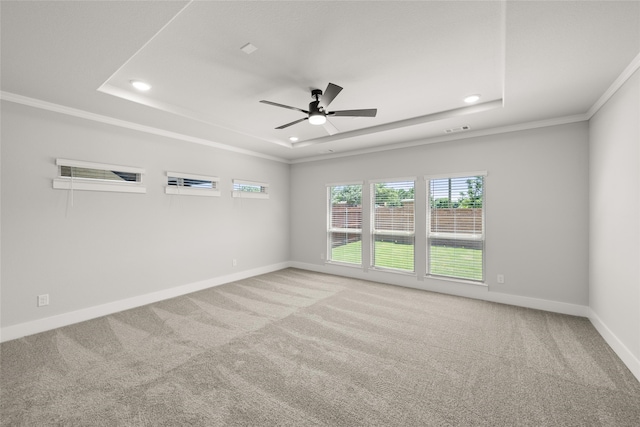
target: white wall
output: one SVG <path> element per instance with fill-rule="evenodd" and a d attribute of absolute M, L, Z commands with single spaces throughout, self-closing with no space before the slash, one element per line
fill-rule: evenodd
<path fill-rule="evenodd" d="M 292 227 L 291 255 L 295 266 L 397 284 L 576 314 L 586 315 L 588 300 L 588 126 L 586 122 L 420 146 L 409 148 L 291 165 Z M 486 275 L 488 288 L 433 279 L 425 279 L 425 224 L 417 224 L 416 241 L 416 265 L 417 277 L 327 265 L 319 257 L 326 252 L 326 184 L 373 179 L 418 176 L 416 206 L 424 212 L 426 202 L 423 175 L 478 171 L 488 171 L 486 182 Z M 495 283 L 497 274 L 505 274 L 505 284 Z"/>
<path fill-rule="evenodd" d="M 590 251 L 589 264 L 591 321 L 640 380 L 640 71 L 636 72 L 590 120 L 590 229 Z"/>
<path fill-rule="evenodd" d="M 93 307 L 160 292 L 170 296 L 171 290 L 193 284 L 206 285 L 216 278 L 237 277 L 240 273 L 280 267 L 289 260 L 289 165 L 273 161 L 143 133 L 2 101 L 2 214 L 2 300 L 2 329 L 78 311 L 88 314 Z M 52 189 L 52 180 L 57 172 L 56 157 L 146 168 L 147 194 L 135 194 L 74 191 L 72 207 L 69 191 Z M 165 194 L 166 170 L 221 177 L 222 197 L 191 197 Z M 231 182 L 235 178 L 270 183 L 270 200 L 231 198 Z M 36 308 L 36 297 L 40 294 L 50 294 L 50 306 Z M 237 259 L 237 267 L 232 266 L 232 258 Z"/>

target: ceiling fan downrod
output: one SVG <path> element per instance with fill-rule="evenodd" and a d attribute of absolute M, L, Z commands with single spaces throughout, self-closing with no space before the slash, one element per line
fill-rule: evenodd
<path fill-rule="evenodd" d="M 322 90 L 318 89 L 314 89 L 311 93 L 313 99 L 314 97 L 316 101 L 312 101 L 309 105 L 309 114 L 308 118 L 310 123 L 314 125 L 323 125 L 326 121 L 326 114 L 323 107 L 319 105 L 321 98 L 322 94 Z"/>

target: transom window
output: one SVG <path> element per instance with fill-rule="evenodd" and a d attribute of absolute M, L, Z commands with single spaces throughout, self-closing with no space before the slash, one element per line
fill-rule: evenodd
<path fill-rule="evenodd" d="M 266 183 L 239 180 L 233 179 L 233 188 L 232 195 L 233 197 L 248 198 L 269 198 L 269 194 L 268 191 L 269 185 Z"/>
<path fill-rule="evenodd" d="M 201 175 L 188 174 L 175 172 L 167 172 L 167 187 L 164 189 L 166 194 L 186 195 L 207 196 L 220 196 L 219 185 L 219 178 Z"/>
<path fill-rule="evenodd" d="M 95 191 L 124 192 L 145 193 L 146 189 L 143 185 L 143 177 L 145 170 L 137 167 L 123 166 L 64 159 L 56 159 L 56 164 L 58 168 L 58 175 L 53 181 L 53 188 L 58 189 Z"/>

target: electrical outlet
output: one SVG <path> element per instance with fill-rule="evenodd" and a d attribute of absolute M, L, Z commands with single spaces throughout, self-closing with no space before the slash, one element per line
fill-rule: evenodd
<path fill-rule="evenodd" d="M 323 260 L 325 259 L 324 254 L 325 253 L 321 253 L 320 255 L 320 259 Z"/>
<path fill-rule="evenodd" d="M 498 274 L 497 277 L 497 283 L 502 284 L 506 283 L 505 282 L 505 278 L 503 274 Z"/>
<path fill-rule="evenodd" d="M 237 259 L 233 259 L 232 262 L 232 266 L 235 267 L 237 266 Z"/>
<path fill-rule="evenodd" d="M 42 295 L 38 295 L 37 298 L 37 306 L 39 307 L 49 305 L 49 294 L 44 294 Z"/>

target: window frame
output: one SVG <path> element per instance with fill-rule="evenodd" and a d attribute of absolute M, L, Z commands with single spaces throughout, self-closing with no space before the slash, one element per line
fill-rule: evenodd
<path fill-rule="evenodd" d="M 167 184 L 165 187 L 165 194 L 180 195 L 203 196 L 217 197 L 221 195 L 219 187 L 220 179 L 217 177 L 210 176 L 167 171 L 166 174 L 167 180 Z M 194 180 L 211 182 L 212 186 L 211 188 L 202 188 L 179 185 L 170 185 L 169 182 L 170 178 L 174 178 L 178 180 Z"/>
<path fill-rule="evenodd" d="M 426 183 L 426 228 L 425 232 L 426 236 L 425 244 L 426 248 L 426 277 L 438 279 L 469 283 L 477 285 L 486 285 L 486 179 L 488 175 L 488 171 L 472 171 L 465 172 L 431 175 L 423 176 Z M 431 229 L 432 215 L 430 202 L 431 198 L 431 181 L 435 180 L 465 178 L 473 178 L 476 177 L 482 177 L 482 202 L 481 233 L 469 235 L 465 237 L 459 236 L 455 233 L 432 233 Z M 471 278 L 432 273 L 430 251 L 430 243 L 434 235 L 438 238 L 445 238 L 450 240 L 469 241 L 474 241 L 481 242 L 482 246 L 482 278 L 478 280 Z"/>
<path fill-rule="evenodd" d="M 326 184 L 326 193 L 327 207 L 326 216 L 327 220 L 326 227 L 327 232 L 326 239 L 326 251 L 325 262 L 327 263 L 360 268 L 363 266 L 363 252 L 362 248 L 363 236 L 363 226 L 364 212 L 363 207 L 364 185 L 364 181 L 357 181 L 355 182 L 343 182 Z M 347 186 L 360 186 L 360 206 L 361 210 L 360 227 L 359 229 L 353 228 L 332 228 L 332 188 L 337 187 L 345 187 Z M 360 236 L 361 247 L 360 252 L 360 262 L 356 263 L 340 260 L 333 260 L 332 241 L 331 237 L 333 233 L 340 233 L 358 235 Z"/>
<path fill-rule="evenodd" d="M 57 189 L 91 191 L 115 192 L 136 193 L 146 193 L 146 188 L 143 181 L 146 170 L 138 167 L 125 166 L 83 161 L 57 158 L 56 165 L 58 170 L 57 177 L 53 179 L 53 188 Z M 67 176 L 62 175 L 62 167 L 89 169 L 102 171 L 113 172 L 131 173 L 136 175 L 136 181 L 123 181 L 95 178 Z"/>
<path fill-rule="evenodd" d="M 268 183 L 253 181 L 234 179 L 232 181 L 232 197 L 237 198 L 251 198 L 268 199 L 270 195 L 269 192 L 269 185 Z M 241 186 L 254 187 L 260 187 L 260 192 L 245 191 L 241 189 L 237 189 L 237 187 L 243 187 Z"/>
<path fill-rule="evenodd" d="M 370 229 L 370 254 L 369 265 L 372 270 L 390 272 L 415 276 L 417 274 L 416 267 L 416 197 L 415 193 L 417 181 L 417 177 L 413 176 L 407 177 L 369 180 L 370 202 L 369 201 Z M 400 183 L 403 182 L 413 182 L 414 199 L 413 200 L 414 205 L 413 214 L 413 230 L 410 232 L 404 231 L 380 230 L 376 230 L 376 184 L 385 183 L 387 184 Z M 375 262 L 375 250 L 376 236 L 393 236 L 408 237 L 412 239 L 413 253 L 412 270 L 391 267 L 377 266 Z"/>

